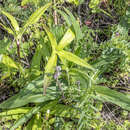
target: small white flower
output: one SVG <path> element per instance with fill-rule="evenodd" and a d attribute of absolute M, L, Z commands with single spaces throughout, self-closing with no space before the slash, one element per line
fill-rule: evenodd
<path fill-rule="evenodd" d="M 61 67 L 59 66 L 57 66 L 56 69 L 56 71 L 59 71 L 57 72 L 61 71 Z"/>
<path fill-rule="evenodd" d="M 47 111 L 47 114 L 51 113 L 50 112 L 49 108 Z"/>

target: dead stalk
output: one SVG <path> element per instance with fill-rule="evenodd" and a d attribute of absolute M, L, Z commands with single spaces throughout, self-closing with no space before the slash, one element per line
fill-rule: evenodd
<path fill-rule="evenodd" d="M 54 17 L 54 22 L 56 26 L 58 23 L 57 13 L 55 9 L 54 11 L 54 15 L 53 13 Z M 56 3 L 56 0 L 53 1 L 55 6 Z"/>

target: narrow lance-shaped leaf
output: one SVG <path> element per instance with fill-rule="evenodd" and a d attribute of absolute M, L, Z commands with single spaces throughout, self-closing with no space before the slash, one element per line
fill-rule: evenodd
<path fill-rule="evenodd" d="M 67 31 L 61 40 L 58 46 L 58 49 L 61 50 L 66 46 L 72 42 L 70 41 L 73 41 L 75 37 L 74 33 L 70 30 L 72 29 L 68 29 Z"/>
<path fill-rule="evenodd" d="M 23 128 L 26 130 L 42 130 L 42 118 L 40 113 L 38 113 L 34 116 L 33 117 L 29 122 L 26 127 Z"/>
<path fill-rule="evenodd" d="M 54 51 L 57 47 L 57 44 L 55 36 L 50 32 L 47 26 L 43 25 L 43 27 L 45 30 L 48 36 L 51 43 L 52 48 Z"/>
<path fill-rule="evenodd" d="M 16 33 L 17 32 L 19 31 L 19 26 L 17 22 L 13 16 L 8 13 L 4 11 L 0 11 L 5 15 L 6 15 L 6 18 L 7 16 L 9 20 L 10 20 L 13 27 Z"/>
<path fill-rule="evenodd" d="M 87 68 L 91 70 L 96 70 L 94 68 L 85 61 L 77 56 L 69 52 L 67 52 L 63 50 L 62 51 L 58 51 L 57 53 L 59 56 L 64 58 L 68 60 L 69 61 L 70 61 L 76 64 Z"/>
<path fill-rule="evenodd" d="M 57 63 L 57 54 L 56 56 L 55 52 L 53 52 L 45 68 L 45 74 L 54 73 L 55 68 Z"/>
<path fill-rule="evenodd" d="M 40 114 L 40 113 L 36 114 L 34 117 L 34 119 L 35 117 L 34 122 L 32 126 L 32 130 L 42 130 L 42 126 L 41 128 L 42 124 L 42 118 Z"/>
<path fill-rule="evenodd" d="M 38 103 L 45 102 L 50 100 L 54 100 L 56 97 L 55 98 L 56 92 L 56 87 L 54 86 L 52 86 L 47 89 L 46 96 L 43 96 L 43 77 L 39 77 L 41 78 L 36 79 L 31 82 L 26 86 L 22 89 L 21 90 L 18 94 L 16 94 L 0 104 L 0 108 L 3 109 L 10 109 L 20 107 L 28 104 L 29 103 Z"/>
<path fill-rule="evenodd" d="M 82 70 L 73 68 L 74 69 L 70 69 L 69 73 L 72 74 L 74 73 L 82 76 L 82 78 L 83 76 L 85 80 L 89 80 L 88 79 L 90 80 L 90 78 L 88 74 L 83 71 Z"/>
<path fill-rule="evenodd" d="M 0 23 L 0 26 L 2 26 L 4 30 L 5 30 L 9 33 L 13 35 L 14 35 L 14 31 L 13 33 L 12 29 L 9 28 Z"/>
<path fill-rule="evenodd" d="M 45 105 L 43 104 L 38 104 L 40 105 L 33 107 L 35 108 L 31 108 L 33 109 L 28 112 L 22 117 L 17 121 L 16 122 L 10 129 L 10 130 L 14 130 L 25 123 L 35 114 Z"/>
<path fill-rule="evenodd" d="M 26 22 L 26 23 L 23 28 L 23 31 L 29 26 L 36 23 L 37 21 L 38 23 L 38 21 L 43 14 L 51 5 L 51 3 L 49 3 L 40 8 L 35 11 L 29 18 Z"/>
<path fill-rule="evenodd" d="M 35 53 L 32 59 L 31 67 L 30 70 L 31 68 L 31 73 L 30 74 L 33 79 L 33 75 L 35 78 L 36 75 L 40 75 L 41 71 L 40 70 L 40 65 L 43 51 L 42 53 L 43 50 L 42 47 L 41 43 L 40 45 L 38 45 Z"/>
<path fill-rule="evenodd" d="M 64 17 L 65 20 L 69 28 L 71 26 L 71 22 L 69 16 L 67 14 L 60 10 L 55 10 L 63 17 Z"/>
<path fill-rule="evenodd" d="M 81 39 L 83 36 L 82 32 L 81 31 L 79 23 L 75 18 L 71 12 L 65 8 L 64 9 L 68 15 L 69 15 L 74 29 L 76 36 L 77 41 Z"/>
<path fill-rule="evenodd" d="M 53 72 L 54 73 L 57 62 L 57 54 L 56 56 L 55 52 L 53 52 L 52 55 L 49 60 L 45 68 L 45 72 L 44 81 L 43 88 L 44 86 L 44 95 L 46 92 L 46 88 L 47 88 L 52 77 Z"/>
<path fill-rule="evenodd" d="M 122 108 L 127 110 L 130 111 L 130 98 L 126 95 L 122 93 L 118 92 L 114 90 L 112 90 L 109 88 L 102 86 L 94 85 L 93 87 L 97 94 L 97 97 L 94 97 L 102 101 L 105 101 L 110 102 L 119 106 L 122 107 Z"/>
<path fill-rule="evenodd" d="M 5 55 L 1 54 L 0 57 L 0 65 L 2 63 L 3 64 L 10 68 L 14 68 L 18 69 L 18 67 L 14 61 L 9 57 Z"/>
<path fill-rule="evenodd" d="M 0 117 L 0 120 L 2 120 L 6 123 L 10 120 L 18 120 L 21 116 L 22 118 L 23 114 L 15 114 L 13 115 L 12 115 Z M 10 128 L 12 126 L 10 123 Z M 18 129 L 16 130 L 20 130 L 22 129 Z M 2 130 L 1 128 L 0 130 Z M 9 127 L 9 126 L 8 125 L 8 127 Z"/>
<path fill-rule="evenodd" d="M 17 108 L 9 110 L 7 110 L 3 112 L 0 113 L 0 117 L 3 116 L 1 117 L 14 115 L 20 114 L 23 114 L 27 112 L 32 108 L 30 107 L 25 107 L 21 108 Z"/>
<path fill-rule="evenodd" d="M 34 124 L 35 116 L 33 116 L 30 121 L 29 121 L 27 125 L 24 129 L 27 130 L 32 130 L 33 124 Z"/>

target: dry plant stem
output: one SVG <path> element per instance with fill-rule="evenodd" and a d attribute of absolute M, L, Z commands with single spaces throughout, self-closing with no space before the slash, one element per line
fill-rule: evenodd
<path fill-rule="evenodd" d="M 46 88 L 47 87 L 43 86 L 43 94 L 45 97 L 46 93 Z"/>
<path fill-rule="evenodd" d="M 60 81 L 59 81 L 57 76 L 56 81 L 57 85 L 59 88 L 62 94 L 62 96 L 63 100 L 65 97 L 64 98 L 64 93 L 62 89 Z"/>
<path fill-rule="evenodd" d="M 47 81 L 44 81 L 47 83 L 43 84 L 43 94 L 45 97 L 46 93 L 46 90 L 50 84 L 48 81 L 48 78 Z"/>
<path fill-rule="evenodd" d="M 49 85 L 45 86 L 44 84 L 43 89 L 43 94 L 45 97 L 46 93 L 46 89 L 48 86 Z"/>
<path fill-rule="evenodd" d="M 46 94 L 47 82 L 45 85 L 43 82 L 43 96 L 47 95 Z M 44 80 L 44 82 L 45 82 L 45 81 Z"/>
<path fill-rule="evenodd" d="M 55 9 L 54 11 L 54 15 L 53 13 L 54 17 L 54 24 L 57 25 L 58 23 L 57 13 Z M 54 5 L 56 4 L 56 0 L 53 1 Z"/>
<path fill-rule="evenodd" d="M 20 42 L 18 38 L 16 42 L 17 46 L 17 53 L 19 61 L 20 63 Z"/>

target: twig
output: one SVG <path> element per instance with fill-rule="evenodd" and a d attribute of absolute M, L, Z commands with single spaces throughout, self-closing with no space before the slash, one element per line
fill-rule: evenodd
<path fill-rule="evenodd" d="M 17 48 L 17 52 L 19 60 L 20 63 L 20 43 L 19 39 L 16 40 Z"/>
<path fill-rule="evenodd" d="M 53 13 L 54 17 L 54 22 L 56 26 L 58 23 L 57 13 L 55 9 L 54 11 L 54 15 Z M 56 0 L 54 0 L 54 6 L 56 4 Z"/>

